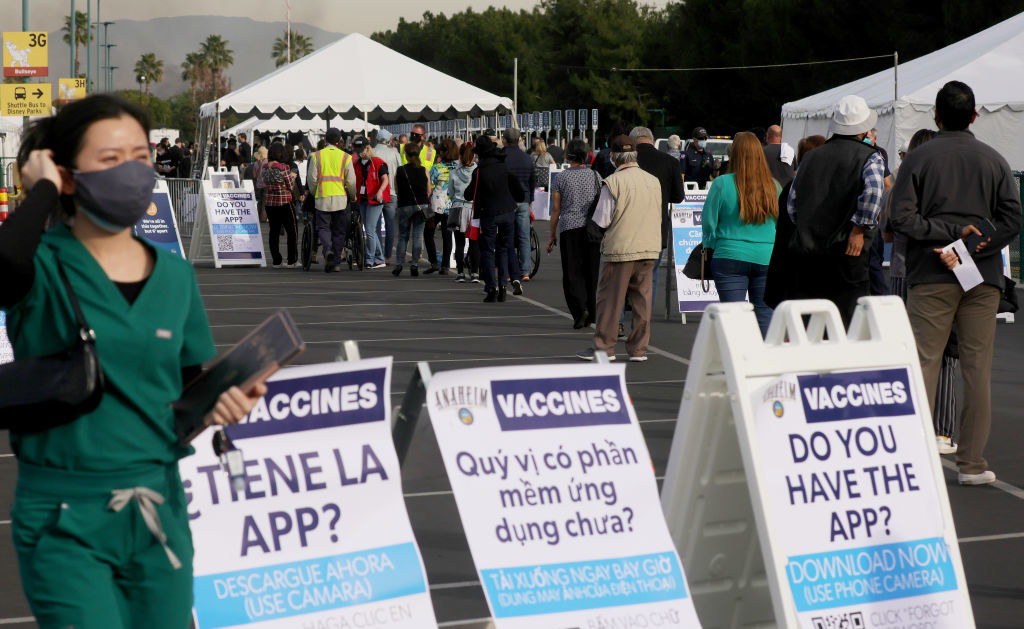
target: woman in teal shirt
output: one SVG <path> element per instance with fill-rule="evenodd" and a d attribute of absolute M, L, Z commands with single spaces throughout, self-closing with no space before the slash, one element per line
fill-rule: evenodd
<path fill-rule="evenodd" d="M 214 357 L 212 337 L 191 266 L 183 259 L 133 236 L 131 228 L 151 205 L 154 181 L 145 111 L 111 95 L 96 95 L 67 105 L 56 116 L 38 121 L 23 138 L 19 159 L 21 179 L 29 194 L 0 229 L 0 307 L 7 311 L 7 325 L 16 360 L 53 353 L 72 346 L 78 329 L 58 269 L 63 268 L 96 338 L 95 343 L 106 382 L 100 406 L 70 422 L 43 431 L 11 433 L 11 444 L 18 461 L 18 480 L 12 512 L 12 531 L 24 591 L 40 627 L 112 628 L 137 627 L 183 629 L 189 625 L 192 603 L 192 546 L 185 497 L 176 462 L 191 451 L 177 445 L 170 404 L 180 397 L 183 383 L 201 371 L 201 363 Z M 246 393 L 234 387 L 223 394 L 206 418 L 208 423 L 237 423 L 267 390 L 261 382 Z M 46 223 L 59 208 L 67 219 L 44 233 Z"/>
<path fill-rule="evenodd" d="M 780 185 L 772 178 L 759 141 L 753 133 L 741 132 L 735 136 L 730 155 L 731 173 L 715 179 L 708 193 L 702 215 L 703 247 L 714 250 L 711 271 L 721 302 L 744 301 L 749 294 L 762 335 L 766 334 L 773 310 L 765 304 L 764 297 L 768 267 L 774 243 Z"/>

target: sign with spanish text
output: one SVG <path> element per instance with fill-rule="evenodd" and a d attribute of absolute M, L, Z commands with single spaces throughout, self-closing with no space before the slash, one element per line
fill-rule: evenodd
<path fill-rule="evenodd" d="M 3 32 L 3 68 L 5 77 L 21 77 L 48 76 L 48 33 L 44 31 L 32 32 Z"/>
<path fill-rule="evenodd" d="M 247 477 L 243 488 L 234 488 L 207 439 L 196 439 L 197 453 L 178 463 L 188 499 L 188 511 L 194 543 L 194 613 L 197 629 L 229 627 L 280 628 L 309 627 L 378 627 L 384 629 L 415 629 L 437 627 L 422 560 L 404 505 L 398 460 L 390 436 L 390 387 L 392 360 L 387 358 L 294 367 L 282 370 L 267 382 L 268 392 L 240 424 L 225 429 L 232 442 L 242 453 Z"/>
<path fill-rule="evenodd" d="M 928 404 L 918 398 L 907 366 L 813 374 L 785 373 L 754 390 L 751 399 L 759 447 L 753 451 L 765 494 L 767 527 L 772 533 L 772 546 L 785 562 L 783 596 L 791 598 L 802 627 L 888 627 L 898 618 L 897 626 L 908 626 L 927 618 L 927 626 L 938 629 L 974 626 L 953 530 L 945 528 L 942 507 L 946 497 L 939 494 L 932 475 L 935 455 L 932 436 L 918 416 L 918 407 Z"/>
<path fill-rule="evenodd" d="M 0 84 L 0 115 L 7 116 L 50 116 L 52 111 L 51 88 L 50 83 L 26 83 L 22 84 Z"/>
<path fill-rule="evenodd" d="M 719 302 L 718 294 L 708 268 L 708 292 L 705 292 L 701 281 L 688 278 L 684 275 L 683 270 L 694 248 L 701 244 L 703 238 L 702 223 L 702 215 L 705 196 L 699 195 L 687 194 L 686 199 L 683 203 L 672 205 L 671 210 L 672 247 L 677 291 L 679 313 L 702 312 L 708 305 Z"/>
<path fill-rule="evenodd" d="M 435 373 L 428 387 L 427 406 L 476 567 L 497 629 L 521 629 L 541 627 L 699 627 L 682 567 L 665 524 L 649 454 L 628 395 L 623 365 L 561 365 L 490 368 Z"/>

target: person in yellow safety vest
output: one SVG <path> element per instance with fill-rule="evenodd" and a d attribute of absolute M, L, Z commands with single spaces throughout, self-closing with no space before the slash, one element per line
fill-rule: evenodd
<path fill-rule="evenodd" d="M 418 124 L 413 127 L 410 138 L 410 142 L 422 146 L 419 155 L 422 166 L 429 172 L 431 167 L 436 159 L 437 155 L 437 150 L 424 141 L 425 135 L 425 128 Z M 407 161 L 405 150 L 405 144 L 402 144 L 400 153 L 402 165 L 406 165 Z"/>
<path fill-rule="evenodd" d="M 341 131 L 332 127 L 326 133 L 327 146 L 310 157 L 307 169 L 306 183 L 315 200 L 317 233 L 325 256 L 325 272 L 336 271 L 345 243 L 348 224 L 348 202 L 350 197 L 354 197 L 356 192 L 356 178 L 351 156 L 341 149 L 342 137 Z"/>

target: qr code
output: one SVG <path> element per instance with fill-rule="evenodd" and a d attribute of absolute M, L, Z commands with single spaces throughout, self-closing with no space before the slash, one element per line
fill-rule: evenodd
<path fill-rule="evenodd" d="M 812 618 L 813 629 L 865 629 L 866 626 L 862 612 L 852 612 L 841 614 Z"/>
<path fill-rule="evenodd" d="M 230 252 L 234 250 L 234 239 L 232 235 L 217 235 L 217 250 L 223 252 Z"/>

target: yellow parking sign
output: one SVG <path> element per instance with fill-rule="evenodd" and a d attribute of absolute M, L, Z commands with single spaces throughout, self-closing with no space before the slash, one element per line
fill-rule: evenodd
<path fill-rule="evenodd" d="M 46 116 L 51 114 L 51 85 L 47 83 L 27 83 L 25 84 L 6 84 L 0 85 L 0 115 L 7 116 Z"/>
<path fill-rule="evenodd" d="M 58 85 L 58 101 L 66 101 L 80 99 L 86 97 L 86 79 L 82 78 L 60 78 Z"/>
<path fill-rule="evenodd" d="M 3 32 L 3 65 L 5 77 L 15 77 L 48 76 L 48 55 L 47 51 L 48 35 L 44 30 L 37 32 Z"/>

